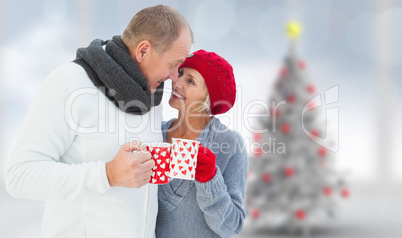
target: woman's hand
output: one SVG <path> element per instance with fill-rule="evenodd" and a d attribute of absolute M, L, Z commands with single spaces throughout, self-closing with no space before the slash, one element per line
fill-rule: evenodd
<path fill-rule="evenodd" d="M 200 145 L 199 147 L 197 159 L 197 163 L 195 176 L 197 180 L 198 181 L 204 183 L 209 181 L 214 177 L 216 170 L 215 166 L 216 162 L 216 157 L 214 153 L 212 152 L 207 148 Z"/>

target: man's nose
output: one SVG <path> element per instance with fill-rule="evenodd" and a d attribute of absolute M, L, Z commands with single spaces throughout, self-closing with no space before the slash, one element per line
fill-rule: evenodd
<path fill-rule="evenodd" d="M 170 73 L 169 77 L 173 82 L 177 82 L 178 78 L 178 67 L 177 67 L 173 69 Z"/>

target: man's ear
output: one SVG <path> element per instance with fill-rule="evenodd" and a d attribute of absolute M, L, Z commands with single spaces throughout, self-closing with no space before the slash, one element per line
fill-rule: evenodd
<path fill-rule="evenodd" d="M 152 46 L 150 42 L 148 40 L 144 40 L 140 42 L 135 49 L 135 52 L 134 52 L 137 63 L 141 63 L 144 59 L 146 57 L 149 55 L 150 55 Z"/>

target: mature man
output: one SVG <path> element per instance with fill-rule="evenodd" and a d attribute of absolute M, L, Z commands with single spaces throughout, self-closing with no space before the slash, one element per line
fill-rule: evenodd
<path fill-rule="evenodd" d="M 193 33 L 185 18 L 176 10 L 170 7 L 159 5 L 154 7 L 143 9 L 134 16 L 121 37 L 117 36 L 107 41 L 95 40 L 86 48 L 77 49 L 77 60 L 61 66 L 49 75 L 29 111 L 7 167 L 6 186 L 9 193 L 14 197 L 46 201 L 46 205 L 42 230 L 42 237 L 86 237 L 90 238 L 111 237 L 154 237 L 155 223 L 157 212 L 157 186 L 148 183 L 154 163 L 149 153 L 141 149 L 140 143 L 134 141 L 163 141 L 160 130 L 161 110 L 159 105 L 161 101 L 164 81 L 168 79 L 177 80 L 179 66 L 188 56 L 193 40 Z"/>

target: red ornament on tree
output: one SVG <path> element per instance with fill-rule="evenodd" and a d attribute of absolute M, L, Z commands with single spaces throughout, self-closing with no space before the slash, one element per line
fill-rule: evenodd
<path fill-rule="evenodd" d="M 329 196 L 332 194 L 332 190 L 331 187 L 324 187 L 323 190 L 324 195 Z"/>
<path fill-rule="evenodd" d="M 251 212 L 251 214 L 252 218 L 257 219 L 260 217 L 260 210 L 258 209 L 253 209 Z"/>
<path fill-rule="evenodd" d="M 287 69 L 286 68 L 282 68 L 280 71 L 280 76 L 282 76 L 282 77 L 287 75 Z"/>
<path fill-rule="evenodd" d="M 304 70 L 306 67 L 307 66 L 305 62 L 303 61 L 299 61 L 299 67 Z"/>
<path fill-rule="evenodd" d="M 300 209 L 301 210 L 297 210 L 295 213 L 295 217 L 299 220 L 304 220 L 306 215 L 304 210 Z"/>
<path fill-rule="evenodd" d="M 289 124 L 285 123 L 281 125 L 281 129 L 282 133 L 286 134 L 290 132 L 290 128 L 291 129 Z"/>
<path fill-rule="evenodd" d="M 279 117 L 280 115 L 280 111 L 277 109 L 272 109 L 274 108 L 270 109 L 270 110 L 272 117 Z"/>
<path fill-rule="evenodd" d="M 319 136 L 319 134 L 318 130 L 313 130 L 309 133 L 311 133 L 313 138 L 315 138 Z"/>
<path fill-rule="evenodd" d="M 294 94 L 290 94 L 289 96 L 288 94 L 287 101 L 289 103 L 294 103 L 296 100 L 296 96 Z"/>
<path fill-rule="evenodd" d="M 261 157 L 263 153 L 261 148 L 259 146 L 257 149 L 256 147 L 254 153 L 256 157 Z"/>
<path fill-rule="evenodd" d="M 316 107 L 314 102 L 313 101 L 309 101 L 307 104 L 307 108 L 310 110 L 314 109 Z"/>
<path fill-rule="evenodd" d="M 260 133 L 254 133 L 253 136 L 253 140 L 259 142 L 257 141 L 261 141 L 262 137 L 262 134 Z"/>
<path fill-rule="evenodd" d="M 316 90 L 314 85 L 312 84 L 311 84 L 307 86 L 307 89 L 308 93 L 312 94 L 312 93 L 316 92 L 314 91 Z"/>
<path fill-rule="evenodd" d="M 327 152 L 326 148 L 322 147 L 321 146 L 318 150 L 318 154 L 323 157 L 326 156 Z"/>
<path fill-rule="evenodd" d="M 291 167 L 285 167 L 284 172 L 285 176 L 288 177 L 288 178 L 293 176 L 294 174 L 294 169 Z"/>
<path fill-rule="evenodd" d="M 262 179 L 264 183 L 269 183 L 271 181 L 271 177 L 269 173 L 265 173 L 262 175 Z"/>
<path fill-rule="evenodd" d="M 344 198 L 348 198 L 350 195 L 350 193 L 348 189 L 345 188 L 341 190 L 341 196 Z"/>

